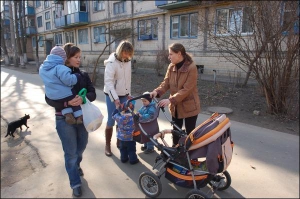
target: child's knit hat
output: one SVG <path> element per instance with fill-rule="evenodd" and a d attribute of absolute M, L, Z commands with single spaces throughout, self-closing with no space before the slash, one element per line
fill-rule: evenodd
<path fill-rule="evenodd" d="M 152 102 L 152 98 L 150 96 L 150 92 L 147 91 L 142 94 L 144 95 L 148 95 L 145 97 L 140 99 L 145 99 L 149 101 L 151 103 Z"/>
<path fill-rule="evenodd" d="M 67 57 L 66 54 L 65 50 L 60 46 L 56 46 L 52 48 L 50 52 L 50 54 L 55 55 L 62 57 L 64 62 L 65 62 Z"/>

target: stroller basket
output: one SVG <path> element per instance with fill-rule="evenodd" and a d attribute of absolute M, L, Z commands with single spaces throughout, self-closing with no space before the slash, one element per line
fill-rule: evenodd
<path fill-rule="evenodd" d="M 189 188 L 193 188 L 194 184 L 193 183 L 193 178 L 191 174 L 191 171 L 177 164 L 172 163 L 168 163 L 167 167 L 166 168 L 165 176 L 168 180 L 177 185 L 182 187 Z M 196 184 L 198 188 L 204 187 L 207 183 L 207 179 L 208 175 L 199 175 L 195 174 L 194 177 Z"/>

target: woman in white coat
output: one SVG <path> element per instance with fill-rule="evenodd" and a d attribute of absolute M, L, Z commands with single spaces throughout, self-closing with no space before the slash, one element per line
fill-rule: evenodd
<path fill-rule="evenodd" d="M 105 68 L 104 79 L 104 91 L 106 99 L 107 111 L 108 115 L 107 116 L 107 122 L 105 130 L 105 136 L 106 140 L 105 153 L 108 156 L 112 156 L 111 147 L 111 139 L 113 132 L 113 127 L 115 124 L 115 120 L 113 120 L 112 115 L 113 111 L 120 106 L 120 104 L 126 101 L 128 96 L 131 94 L 131 58 L 133 57 L 134 51 L 133 45 L 127 41 L 122 41 L 118 46 L 115 53 L 110 54 L 109 58 L 104 61 Z M 117 148 L 118 146 L 118 139 L 117 141 Z"/>

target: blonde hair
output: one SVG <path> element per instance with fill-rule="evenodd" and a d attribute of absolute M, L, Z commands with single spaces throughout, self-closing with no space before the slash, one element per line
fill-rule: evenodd
<path fill-rule="evenodd" d="M 134 53 L 134 49 L 132 44 L 128 41 L 126 40 L 122 40 L 124 41 L 121 41 L 116 50 L 116 57 L 118 60 L 122 60 L 122 52 L 126 52 L 129 53 L 130 57 L 132 58 Z M 131 61 L 129 60 L 124 60 L 127 61 Z"/>

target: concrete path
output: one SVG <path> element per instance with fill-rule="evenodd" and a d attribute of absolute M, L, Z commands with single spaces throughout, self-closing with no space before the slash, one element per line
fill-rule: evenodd
<path fill-rule="evenodd" d="M 27 74 L 7 69 L 1 68 L 1 114 L 9 121 L 18 118 L 26 113 L 31 115 L 29 132 L 24 139 L 37 149 L 42 160 L 48 165 L 44 168 L 40 169 L 27 178 L 16 183 L 11 187 L 1 189 L 1 198 L 18 198 L 22 197 L 39 198 L 71 198 L 72 194 L 69 184 L 67 174 L 64 167 L 63 154 L 60 141 L 55 130 L 54 110 L 44 102 L 44 88 L 42 82 L 37 74 Z M 232 182 L 231 187 L 222 192 L 218 192 L 214 197 L 243 198 L 299 198 L 299 137 L 242 123 L 231 121 L 232 138 L 235 143 L 233 160 L 227 171 L 231 174 Z M 90 133 L 88 146 L 85 152 L 82 167 L 84 171 L 83 184 L 83 198 L 142 198 L 146 196 L 138 189 L 138 177 L 144 171 L 150 171 L 157 153 L 146 155 L 141 152 L 139 143 L 137 147 L 137 152 L 141 162 L 136 165 L 122 164 L 119 159 L 119 150 L 113 145 L 112 151 L 115 155 L 109 158 L 104 155 L 104 124 L 96 132 Z M 169 181 L 163 177 L 161 181 L 163 190 L 159 198 L 182 198 L 190 190 L 175 186 Z M 104 115 L 106 115 L 103 91 L 97 89 L 97 99 L 94 103 L 101 109 Z M 161 129 L 171 128 L 170 124 L 161 113 L 159 123 Z M 210 116 L 206 114 L 199 114 L 197 124 L 201 123 Z M 167 140 L 170 144 L 171 138 L 167 136 Z M 137 102 L 137 107 L 141 106 L 141 102 Z M 115 136 L 112 142 L 116 142 Z M 204 192 L 209 191 L 205 187 Z"/>

